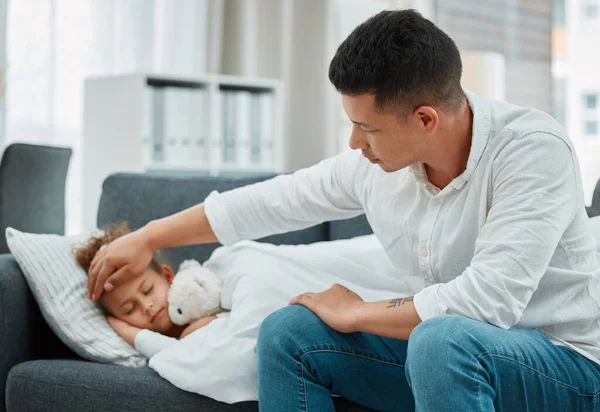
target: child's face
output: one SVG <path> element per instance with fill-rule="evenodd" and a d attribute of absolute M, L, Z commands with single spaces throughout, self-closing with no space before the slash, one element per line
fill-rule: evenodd
<path fill-rule="evenodd" d="M 104 293 L 101 302 L 105 309 L 117 318 L 133 326 L 143 329 L 148 329 L 160 333 L 166 334 L 174 325 L 168 315 L 168 293 L 174 274 L 167 265 L 163 265 L 161 275 L 149 268 L 141 275 L 116 286 L 110 293 Z"/>

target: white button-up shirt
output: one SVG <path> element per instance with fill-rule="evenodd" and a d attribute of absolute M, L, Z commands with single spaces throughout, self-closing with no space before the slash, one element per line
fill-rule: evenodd
<path fill-rule="evenodd" d="M 414 305 L 422 320 L 445 315 L 459 315 L 495 325 L 502 328 L 537 328 L 556 344 L 569 346 L 600 364 L 600 271 L 596 253 L 596 243 L 589 226 L 584 204 L 578 161 L 572 145 L 563 128 L 550 116 L 538 110 L 523 108 L 502 102 L 490 102 L 467 91 L 468 100 L 474 114 L 472 143 L 466 170 L 441 191 L 429 182 L 422 163 L 389 174 L 363 157 L 360 151 L 348 151 L 308 168 L 264 182 L 222 193 L 213 192 L 205 201 L 205 210 L 212 228 L 220 242 L 227 245 L 242 239 L 251 239 L 308 227 L 324 221 L 348 218 L 364 213 L 394 266 L 398 275 L 410 280 L 415 288 Z"/>

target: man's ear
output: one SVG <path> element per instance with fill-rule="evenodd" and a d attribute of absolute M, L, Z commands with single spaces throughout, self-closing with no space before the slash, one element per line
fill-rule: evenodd
<path fill-rule="evenodd" d="M 175 276 L 175 275 L 169 265 L 164 264 L 162 265 L 161 266 L 162 274 L 167 280 L 170 284 L 171 284 Z"/>
<path fill-rule="evenodd" d="M 439 116 L 437 112 L 433 107 L 429 106 L 420 106 L 414 110 L 413 115 L 414 113 L 413 119 L 417 122 L 419 127 L 423 129 L 426 133 L 431 133 L 437 129 L 439 124 Z"/>

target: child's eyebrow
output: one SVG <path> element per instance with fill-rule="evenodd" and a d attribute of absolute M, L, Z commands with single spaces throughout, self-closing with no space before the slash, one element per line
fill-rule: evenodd
<path fill-rule="evenodd" d="M 143 285 L 148 278 L 147 275 L 140 283 L 137 289 L 137 292 L 141 292 L 139 291 L 141 290 Z M 126 299 L 119 307 L 120 310 L 129 300 L 130 299 Z"/>

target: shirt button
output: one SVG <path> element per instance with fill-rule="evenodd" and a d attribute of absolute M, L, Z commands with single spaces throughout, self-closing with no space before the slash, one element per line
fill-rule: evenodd
<path fill-rule="evenodd" d="M 438 198 L 434 198 L 432 201 L 433 205 L 439 205 L 440 201 Z"/>
<path fill-rule="evenodd" d="M 427 257 L 428 255 L 428 250 L 425 248 L 421 248 L 420 251 L 420 255 L 423 257 Z"/>

